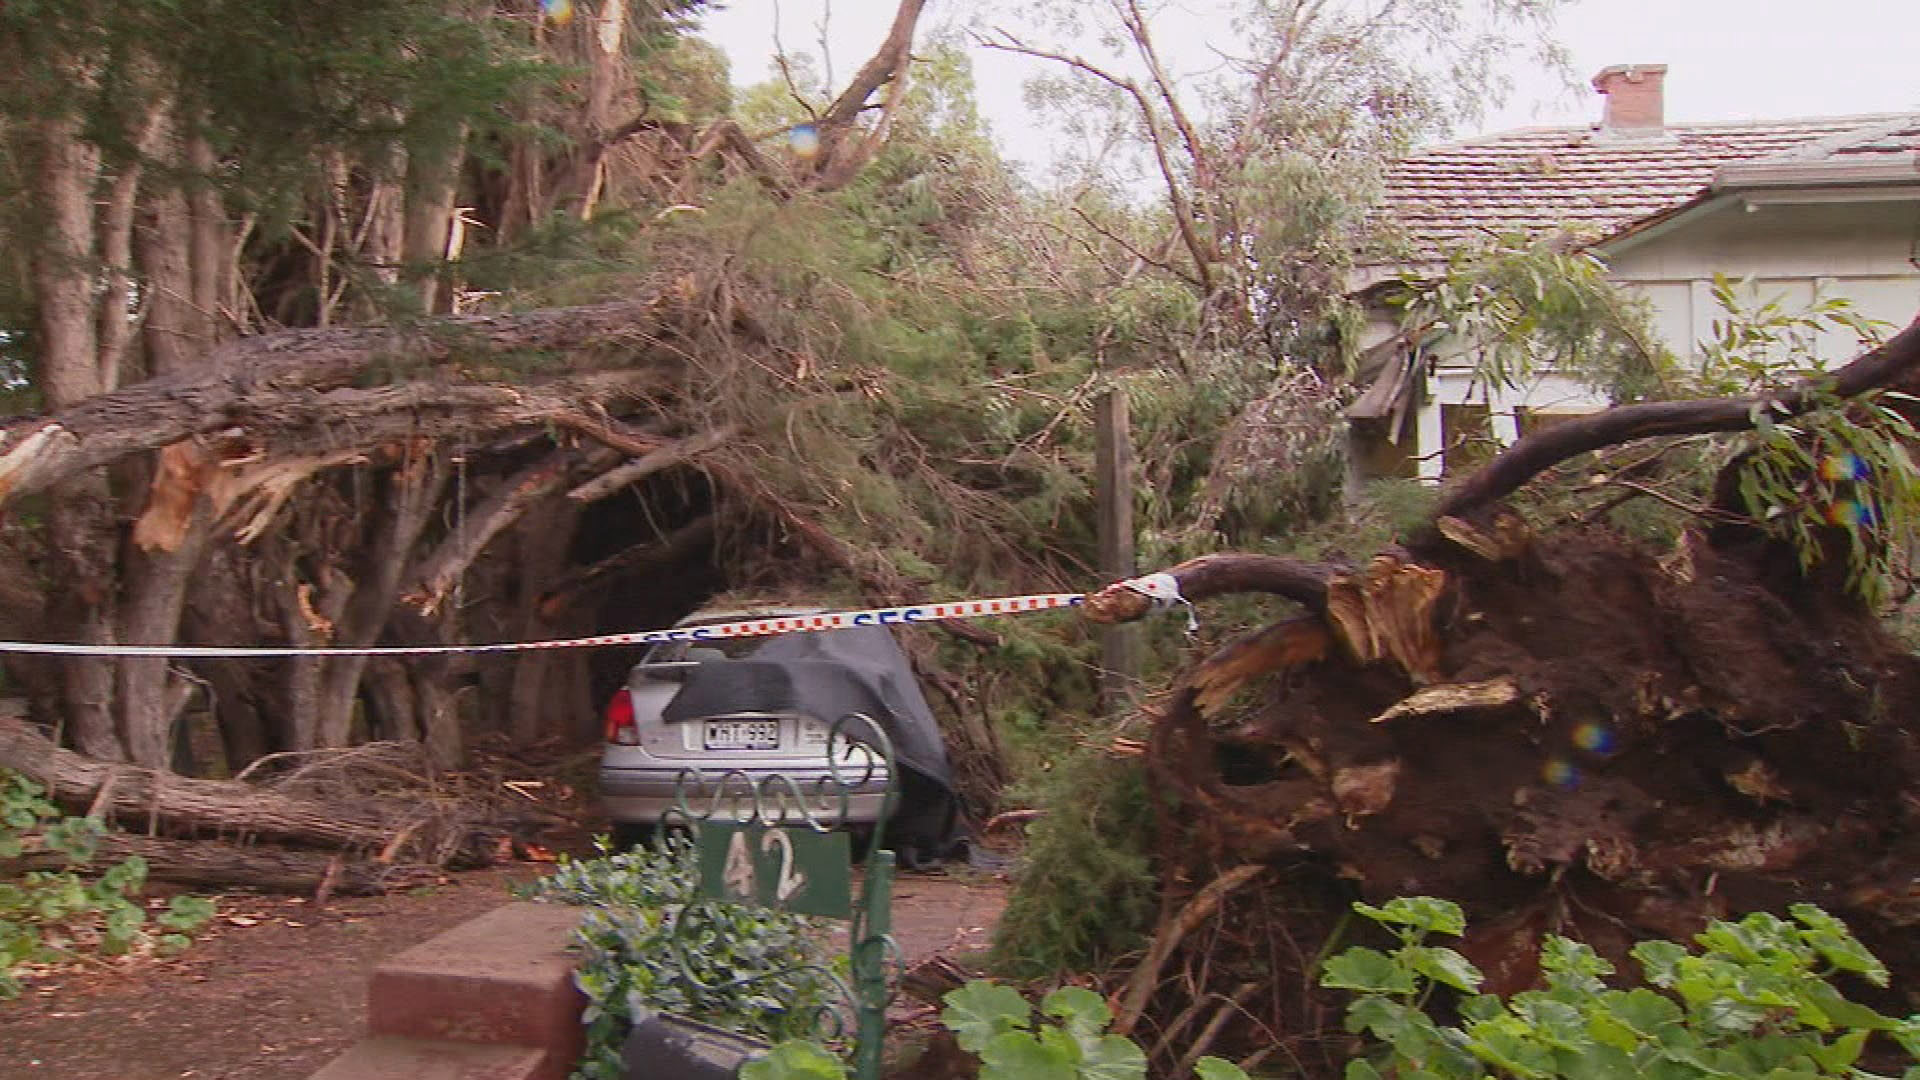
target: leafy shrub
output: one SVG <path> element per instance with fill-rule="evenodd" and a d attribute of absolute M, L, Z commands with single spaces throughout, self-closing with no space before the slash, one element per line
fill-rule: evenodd
<path fill-rule="evenodd" d="M 1666 940 L 1643 941 L 1631 951 L 1649 985 L 1616 990 L 1602 980 L 1615 969 L 1589 947 L 1558 936 L 1546 937 L 1540 959 L 1546 987 L 1502 998 L 1477 993 L 1483 976 L 1455 950 L 1424 944 L 1431 934 L 1461 935 L 1465 922 L 1457 905 L 1427 897 L 1354 908 L 1396 934 L 1401 944 L 1390 953 L 1356 946 L 1327 961 L 1321 983 L 1362 994 L 1349 1008 L 1347 1025 L 1386 1044 L 1379 1060 L 1350 1062 L 1348 1080 L 1394 1077 L 1459 1078 L 1506 1076 L 1543 1080 L 1641 1076 L 1675 1080 L 1753 1078 L 1873 1077 L 1855 1066 L 1876 1033 L 1898 1045 L 1910 1061 L 1903 1076 L 1920 1078 L 1920 1015 L 1898 1022 L 1846 998 L 1828 979 L 1842 973 L 1884 987 L 1888 973 L 1839 920 L 1813 905 L 1794 905 L 1791 922 L 1766 913 L 1713 923 L 1693 940 L 1699 951 Z M 1459 1026 L 1437 1025 L 1421 1007 L 1438 986 L 1461 993 Z"/>
<path fill-rule="evenodd" d="M 1040 790 L 1038 802 L 1047 813 L 1030 827 L 1025 862 L 994 936 L 993 962 L 996 969 L 1017 977 L 1044 977 L 1060 972 L 1098 970 L 1140 945 L 1157 909 L 1158 891 L 1149 855 L 1155 835 L 1155 813 L 1142 766 L 1136 758 L 1116 759 L 1098 752 L 1083 751 L 1062 757 Z"/>
<path fill-rule="evenodd" d="M 619 1054 L 636 1016 L 648 1011 L 672 1012 L 758 1037 L 777 1040 L 811 1033 L 838 998 L 822 966 L 822 950 L 809 920 L 775 911 L 697 901 L 697 866 L 691 845 L 681 840 L 660 851 L 640 848 L 616 854 L 601 840 L 597 859 L 578 861 L 563 858 L 555 873 L 525 892 L 532 898 L 589 907 L 574 938 L 583 955 L 574 979 L 586 997 L 587 1050 L 574 1076 L 588 1080 L 615 1080 L 624 1075 Z"/>
<path fill-rule="evenodd" d="M 174 951 L 189 945 L 189 935 L 213 915 L 213 903 L 201 897 L 176 896 L 149 922 L 149 914 L 139 901 L 147 876 L 146 862 L 135 855 L 88 880 L 79 871 L 92 868 L 104 826 L 97 818 L 64 816 L 45 796 L 44 788 L 18 773 L 0 768 L 0 861 L 44 851 L 62 855 L 67 866 L 60 870 L 34 870 L 0 882 L 0 1001 L 18 995 L 19 985 L 14 973 L 24 964 L 66 961 L 90 954 L 119 955 L 143 949 Z"/>
<path fill-rule="evenodd" d="M 962 1048 L 981 1059 L 980 1080 L 1144 1080 L 1147 1068 L 1145 1055 L 1130 1038 L 1105 1032 L 1112 1015 L 1101 995 L 1080 987 L 1062 987 L 1045 996 L 1037 1011 L 1017 990 L 978 979 L 946 994 L 942 1019 Z M 845 1080 L 848 1074 L 845 1064 L 816 1045 L 804 1042 L 786 1042 L 775 1047 L 768 1055 L 741 1068 L 741 1080 Z M 1194 1066 L 1199 1080 L 1247 1080 L 1240 1068 L 1219 1058 L 1203 1057 Z"/>

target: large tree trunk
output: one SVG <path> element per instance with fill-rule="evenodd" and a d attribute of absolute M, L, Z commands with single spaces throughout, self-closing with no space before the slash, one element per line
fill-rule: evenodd
<path fill-rule="evenodd" d="M 138 253 L 149 297 L 143 336 L 151 376 L 185 376 L 200 367 L 212 343 L 211 324 L 195 298 L 196 275 L 194 243 L 196 225 L 189 197 L 177 178 L 168 178 L 147 193 Z M 178 133 L 170 127 L 162 143 L 175 151 L 171 161 L 178 169 L 187 154 Z"/>
<path fill-rule="evenodd" d="M 580 518 L 579 506 L 555 494 L 544 504 L 547 510 L 521 529 L 517 549 L 519 575 L 514 607 L 522 619 L 515 630 L 523 641 L 554 636 L 564 622 L 557 624 L 545 618 L 539 600 L 566 566 L 569 547 Z M 576 674 L 569 658 L 545 651 L 524 653 L 514 658 L 508 713 L 511 733 L 517 743 L 530 744 L 545 736 L 566 733 L 572 726 L 566 713 L 573 703 L 563 689 L 567 678 Z"/>
<path fill-rule="evenodd" d="M 457 208 L 459 180 L 465 157 L 463 133 L 458 146 L 444 153 L 416 152 L 408 158 L 407 193 L 404 230 L 404 259 L 412 271 L 418 275 L 418 293 L 421 310 L 432 315 L 452 312 L 454 287 L 444 272 L 444 264 L 458 254 L 449 248 Z"/>
<path fill-rule="evenodd" d="M 0 505 L 92 468 L 187 438 L 243 429 L 254 442 L 234 448 L 242 454 L 277 451 L 282 459 L 298 459 L 318 445 L 383 446 L 410 435 L 432 437 L 496 431 L 519 424 L 553 424 L 639 455 L 658 444 L 634 445 L 595 411 L 602 403 L 660 389 L 684 362 L 673 320 L 677 299 L 647 298 L 510 315 L 453 317 L 442 321 L 432 334 L 392 329 L 306 330 L 240 339 L 216 348 L 202 374 L 161 378 L 60 406 L 48 415 L 0 425 Z M 383 358 L 403 357 L 423 371 L 452 358 L 535 352 L 588 353 L 603 346 L 637 350 L 628 370 L 519 385 L 420 383 L 362 389 L 351 385 Z M 381 427 L 371 423 L 383 416 L 396 421 Z"/>
<path fill-rule="evenodd" d="M 206 547 L 211 531 L 210 512 L 203 499 L 197 501 L 182 541 L 175 549 L 130 550 L 126 558 L 124 595 L 119 606 L 121 640 L 136 643 L 164 643 L 176 640 L 185 604 L 188 584 Z M 176 722 L 191 693 L 191 685 L 174 674 L 169 660 L 163 657 L 129 657 L 118 660 L 118 702 L 121 732 L 131 761 L 161 769 L 172 759 Z"/>
<path fill-rule="evenodd" d="M 406 458 L 388 477 L 378 528 L 351 588 L 351 597 L 343 605 L 341 619 L 332 640 L 336 646 L 366 646 L 377 642 L 398 597 L 408 554 L 420 537 L 451 473 L 446 458 L 436 452 Z M 317 700 L 319 745 L 340 746 L 348 744 L 352 717 L 368 656 L 328 657 L 321 677 Z"/>
<path fill-rule="evenodd" d="M 102 390 L 92 289 L 97 265 L 94 249 L 94 191 L 101 159 L 83 138 L 79 116 L 58 116 L 43 122 L 34 145 L 34 196 L 45 217 L 45 235 L 34 249 L 33 272 L 39 342 L 35 379 L 50 409 L 62 409 L 91 398 Z M 116 586 L 113 564 L 114 531 L 111 497 L 104 476 L 74 470 L 51 493 L 47 522 L 53 585 L 49 608 L 58 614 L 46 629 L 62 640 L 91 644 L 112 643 L 111 602 Z M 81 657 L 64 664 L 62 706 L 77 745 L 93 756 L 115 761 L 125 754 L 112 717 L 113 666 L 107 658 Z"/>
<path fill-rule="evenodd" d="M 438 876 L 437 870 L 417 867 L 397 867 L 369 859 L 350 859 L 341 855 L 242 845 L 202 839 L 190 840 L 143 836 L 114 831 L 106 833 L 96 841 L 97 860 L 112 865 L 134 856 L 146 862 L 149 879 L 205 889 L 224 890 L 239 888 L 311 896 L 320 893 L 361 896 L 432 883 Z M 55 853 L 40 853 L 1 863 L 0 867 L 25 871 L 52 871 L 66 868 L 65 856 Z"/>
<path fill-rule="evenodd" d="M 375 807 L 363 799 L 357 803 L 313 800 L 277 793 L 242 783 L 176 777 L 162 770 L 102 763 L 58 747 L 17 720 L 0 720 L 0 764 L 47 784 L 52 798 L 73 814 L 99 811 L 133 829 L 144 831 L 163 828 L 174 834 L 269 837 L 323 847 L 379 851 L 406 825 L 390 813 L 391 807 Z"/>

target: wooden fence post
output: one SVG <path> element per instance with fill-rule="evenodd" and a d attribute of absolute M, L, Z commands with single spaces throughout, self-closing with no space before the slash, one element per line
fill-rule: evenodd
<path fill-rule="evenodd" d="M 1107 582 L 1135 577 L 1132 457 L 1127 400 L 1123 391 L 1109 388 L 1096 402 L 1096 511 L 1100 570 Z M 1122 624 L 1104 627 L 1101 631 L 1102 650 L 1100 692 L 1102 713 L 1115 718 L 1133 706 L 1140 678 L 1139 629 L 1135 626 Z"/>

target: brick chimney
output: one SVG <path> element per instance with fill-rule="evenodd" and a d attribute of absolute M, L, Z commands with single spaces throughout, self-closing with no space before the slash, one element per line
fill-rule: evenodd
<path fill-rule="evenodd" d="M 1664 82 L 1667 65 L 1614 65 L 1603 69 L 1591 80 L 1595 90 L 1606 97 L 1606 103 L 1601 128 L 1603 134 L 1626 138 L 1642 138 L 1657 137 L 1664 133 Z"/>

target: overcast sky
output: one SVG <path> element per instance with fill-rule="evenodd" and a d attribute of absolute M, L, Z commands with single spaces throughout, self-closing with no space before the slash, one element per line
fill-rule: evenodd
<path fill-rule="evenodd" d="M 1668 64 L 1667 118 L 1674 122 L 1781 118 L 1920 109 L 1920 1 L 1898 0 L 1579 0 L 1563 11 L 1558 36 L 1571 54 L 1573 69 L 1582 79 L 1612 63 Z M 831 10 L 828 36 L 835 76 L 841 82 L 868 56 L 892 19 L 894 0 L 728 0 L 726 9 L 706 17 L 705 34 L 729 53 L 738 84 L 765 79 L 773 52 L 776 11 L 786 49 L 819 54 L 821 12 Z M 1040 164 L 1047 158 L 1047 136 L 1027 114 L 1020 89 L 1038 62 L 976 49 L 973 55 L 982 108 L 1004 152 L 1023 163 Z M 1582 83 L 1577 93 L 1539 68 L 1516 66 L 1512 97 L 1490 110 L 1482 129 L 1591 122 L 1599 116 L 1599 98 Z M 1209 42 L 1231 50 L 1233 31 L 1220 12 L 1231 0 L 1168 0 L 1156 24 L 1163 50 L 1192 71 L 1210 64 Z M 990 2 L 1017 21 L 1021 6 L 1009 0 L 932 0 L 921 28 L 966 19 Z M 1081 51 L 1098 52 L 1098 43 L 1088 40 Z"/>

